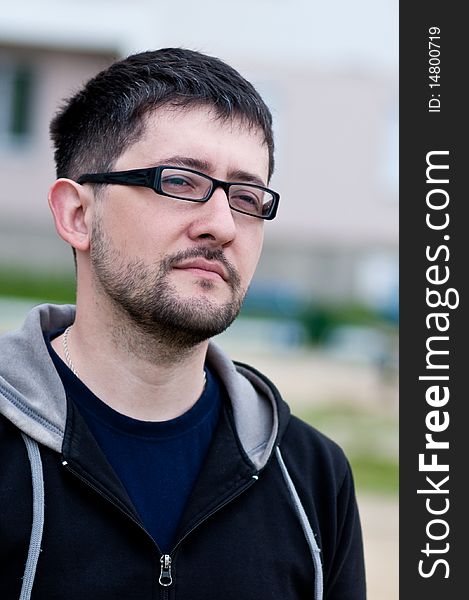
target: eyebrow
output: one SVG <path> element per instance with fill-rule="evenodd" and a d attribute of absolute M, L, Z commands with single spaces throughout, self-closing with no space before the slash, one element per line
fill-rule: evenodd
<path fill-rule="evenodd" d="M 204 160 L 185 156 L 177 155 L 175 156 L 166 157 L 148 166 L 158 166 L 162 165 L 186 167 L 209 174 L 214 171 L 209 162 Z M 235 182 L 251 183 L 265 187 L 265 184 L 260 177 L 252 173 L 242 170 L 233 170 L 228 173 L 228 181 Z"/>

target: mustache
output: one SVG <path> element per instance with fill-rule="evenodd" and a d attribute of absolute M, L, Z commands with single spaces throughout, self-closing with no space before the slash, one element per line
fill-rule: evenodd
<path fill-rule="evenodd" d="M 216 261 L 220 263 L 225 267 L 227 274 L 227 280 L 230 286 L 234 290 L 239 290 L 241 283 L 239 275 L 237 271 L 230 261 L 226 257 L 221 249 L 215 249 L 204 247 L 196 247 L 184 251 L 180 251 L 175 254 L 166 257 L 163 262 L 163 268 L 166 273 L 168 271 L 179 263 L 190 259 L 201 258 L 210 261 Z"/>

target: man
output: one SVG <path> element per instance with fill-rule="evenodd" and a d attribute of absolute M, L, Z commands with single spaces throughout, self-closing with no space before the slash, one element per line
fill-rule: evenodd
<path fill-rule="evenodd" d="M 238 313 L 261 253 L 264 221 L 274 218 L 280 197 L 268 187 L 273 168 L 271 114 L 257 93 L 237 72 L 219 60 L 189 50 L 167 49 L 133 55 L 100 73 L 64 105 L 51 124 L 58 178 L 50 190 L 49 202 L 58 234 L 74 249 L 77 272 L 77 306 L 39 306 L 32 311 L 21 331 L 5 335 L 0 344 L 1 571 L 2 599 L 205 599 L 365 599 L 361 534 L 350 469 L 342 452 L 334 443 L 292 416 L 272 383 L 249 366 L 232 363 L 210 339 L 228 327 Z"/>

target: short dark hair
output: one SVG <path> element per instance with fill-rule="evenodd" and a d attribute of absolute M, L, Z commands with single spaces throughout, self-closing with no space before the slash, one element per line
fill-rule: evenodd
<path fill-rule="evenodd" d="M 191 50 L 179 48 L 165 48 L 157 50 L 138 53 L 116 62 L 87 82 L 83 89 L 67 100 L 51 121 L 50 132 L 54 146 L 57 177 L 66 177 L 74 179 L 84 172 L 99 172 L 111 170 L 115 162 L 125 149 L 138 140 L 144 131 L 146 114 L 166 104 L 182 107 L 200 104 L 212 107 L 217 117 L 222 119 L 239 118 L 250 127 L 259 128 L 263 133 L 269 156 L 269 180 L 274 168 L 274 149 L 271 113 L 255 88 L 234 69 L 219 59 Z"/>

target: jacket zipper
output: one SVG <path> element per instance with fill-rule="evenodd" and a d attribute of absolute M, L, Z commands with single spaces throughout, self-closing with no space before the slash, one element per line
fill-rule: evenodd
<path fill-rule="evenodd" d="M 168 588 L 172 585 L 173 580 L 171 572 L 171 567 L 173 558 L 176 551 L 183 541 L 198 527 L 213 515 L 239 496 L 250 487 L 259 478 L 255 474 L 249 482 L 236 493 L 231 496 L 200 520 L 190 529 L 186 533 L 176 544 L 172 549 L 171 554 L 163 555 L 160 559 L 161 568 L 159 582 L 163 586 L 162 595 L 162 600 L 168 600 L 169 596 L 169 592 Z"/>
<path fill-rule="evenodd" d="M 162 554 L 160 558 L 160 573 L 158 581 L 163 588 L 163 600 L 167 600 L 168 596 L 168 587 L 172 585 L 173 581 L 171 567 L 174 554 L 182 542 L 198 527 L 213 515 L 242 494 L 258 480 L 258 476 L 254 475 L 248 483 L 197 522 L 186 533 L 176 544 L 173 548 L 170 554 Z M 66 460 L 62 460 L 62 464 L 66 469 L 108 501 L 136 524 L 145 534 L 151 538 L 158 552 L 161 552 L 153 539 L 139 522 L 129 513 L 113 501 L 111 497 L 104 493 L 98 488 L 72 468 Z"/>
<path fill-rule="evenodd" d="M 143 531 L 144 531 L 146 535 L 150 537 L 157 548 L 160 553 L 160 551 L 154 541 L 145 529 L 131 514 L 126 511 L 120 506 L 108 495 L 104 493 L 92 483 L 75 470 L 66 460 L 62 460 L 62 464 L 66 469 L 83 482 L 118 509 L 122 513 L 126 515 L 133 522 Z"/>
<path fill-rule="evenodd" d="M 163 587 L 167 587 L 172 584 L 171 565 L 172 560 L 170 555 L 165 554 L 161 556 L 160 560 L 161 568 L 160 573 L 159 582 Z"/>
<path fill-rule="evenodd" d="M 226 499 L 223 503 L 219 505 L 201 519 L 195 523 L 193 527 L 187 531 L 185 535 L 178 541 L 172 550 L 170 555 L 167 555 L 170 560 L 171 565 L 171 555 L 174 555 L 176 551 L 181 544 L 191 533 L 208 519 L 232 501 L 238 497 L 254 484 L 254 482 L 258 480 L 258 476 L 254 475 L 250 481 L 233 495 Z"/>
<path fill-rule="evenodd" d="M 162 554 L 155 541 L 151 537 L 143 526 L 128 512 L 120 506 L 108 495 L 104 493 L 92 483 L 75 470 L 66 460 L 62 460 L 62 466 L 66 468 L 72 474 L 92 489 L 103 498 L 109 502 L 136 525 L 150 538 L 159 554 Z M 169 569 L 169 574 L 172 583 L 171 573 L 171 569 Z M 161 556 L 160 561 L 162 563 L 163 556 Z M 159 576 L 161 580 L 162 569 Z M 167 593 L 163 599 L 166 600 L 167 596 Z M 171 558 L 169 561 L 169 566 L 171 563 Z"/>

